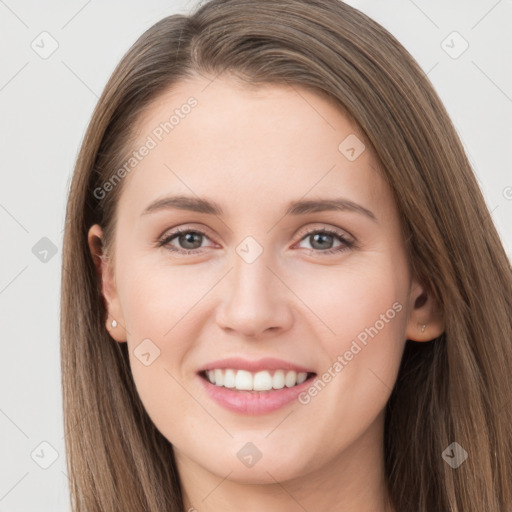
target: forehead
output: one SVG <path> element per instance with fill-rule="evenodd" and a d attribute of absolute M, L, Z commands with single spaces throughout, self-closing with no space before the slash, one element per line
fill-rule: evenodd
<path fill-rule="evenodd" d="M 241 209 L 257 211 L 264 207 L 309 195 L 329 194 L 350 195 L 352 199 L 375 203 L 386 199 L 376 161 L 357 126 L 348 119 L 337 105 L 326 97 L 300 87 L 281 84 L 267 84 L 249 87 L 229 77 L 210 79 L 197 77 L 179 82 L 159 97 L 147 108 L 137 124 L 135 142 L 131 149 L 138 154 L 126 176 L 120 203 L 129 203 L 132 211 L 141 211 L 149 201 L 166 193 L 187 193 L 215 198 L 235 213 Z"/>

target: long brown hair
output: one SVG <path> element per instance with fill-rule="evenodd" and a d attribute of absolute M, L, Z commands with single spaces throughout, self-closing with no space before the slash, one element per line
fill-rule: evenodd
<path fill-rule="evenodd" d="M 116 206 L 123 187 L 123 180 L 101 199 L 96 191 L 120 168 L 133 140 L 133 127 L 143 109 L 180 79 L 198 74 L 214 77 L 227 72 L 250 84 L 281 83 L 308 88 L 333 99 L 346 115 L 358 125 L 374 151 L 396 201 L 412 272 L 427 286 L 444 312 L 445 332 L 429 344 L 407 341 L 397 381 L 386 408 L 385 441 L 386 477 L 391 498 L 398 512 L 504 512 L 512 501 L 512 270 L 464 150 L 446 111 L 425 74 L 401 44 L 379 24 L 357 10 L 337 0 L 211 0 L 189 15 L 170 15 L 142 34 L 118 65 L 107 84 L 93 114 L 78 157 L 68 199 L 63 250 L 61 317 L 61 355 L 67 459 L 72 503 L 74 512 L 182 511 L 183 503 L 172 447 L 151 422 L 139 398 L 131 374 L 126 343 L 115 343 L 105 328 L 107 316 L 100 283 L 87 243 L 88 228 L 97 222 L 104 229 L 104 250 L 112 256 Z M 442 452 L 454 441 L 467 451 L 468 459 L 455 470 L 443 460 Z"/>

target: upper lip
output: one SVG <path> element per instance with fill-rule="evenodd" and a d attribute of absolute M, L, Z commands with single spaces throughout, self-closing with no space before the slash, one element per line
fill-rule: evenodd
<path fill-rule="evenodd" d="M 311 369 L 280 359 L 267 357 L 255 360 L 249 360 L 236 357 L 232 357 L 214 361 L 208 363 L 198 370 L 199 372 L 216 369 L 239 369 L 254 372 L 269 370 L 276 370 L 280 369 L 289 370 L 293 370 L 297 372 L 314 373 Z"/>

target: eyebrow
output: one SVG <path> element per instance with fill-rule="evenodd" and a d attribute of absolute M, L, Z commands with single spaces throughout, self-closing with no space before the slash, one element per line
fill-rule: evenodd
<path fill-rule="evenodd" d="M 354 202 L 344 198 L 336 198 L 332 199 L 322 199 L 300 200 L 290 202 L 285 209 L 284 215 L 290 215 L 295 216 L 326 211 L 352 211 L 364 215 L 374 221 L 378 222 L 376 217 L 373 212 L 362 206 Z M 190 211 L 203 214 L 219 216 L 223 215 L 223 211 L 220 205 L 214 201 L 202 198 L 183 195 L 169 196 L 156 200 L 147 206 L 141 215 L 146 215 L 153 212 L 169 209 L 176 209 Z"/>

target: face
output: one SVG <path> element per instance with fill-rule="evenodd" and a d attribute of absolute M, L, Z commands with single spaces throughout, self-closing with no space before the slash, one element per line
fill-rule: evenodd
<path fill-rule="evenodd" d="M 180 468 L 189 465 L 234 481 L 259 483 L 296 478 L 342 459 L 357 461 L 382 446 L 383 411 L 395 381 L 406 338 L 422 341 L 419 325 L 427 322 L 413 302 L 423 291 L 409 273 L 396 205 L 369 147 L 358 130 L 332 102 L 310 91 L 278 84 L 247 88 L 225 76 L 212 81 L 199 78 L 184 81 L 154 102 L 142 117 L 134 150 L 149 148 L 126 176 L 118 205 L 114 265 L 102 267 L 104 290 L 109 306 L 109 323 L 115 317 L 119 327 L 109 329 L 116 341 L 128 343 L 132 373 L 141 399 L 155 426 L 174 446 Z M 178 196 L 190 199 L 159 204 L 154 202 Z M 98 226 L 92 226 L 89 237 L 102 234 Z M 173 111 L 176 118 L 166 125 Z"/>

